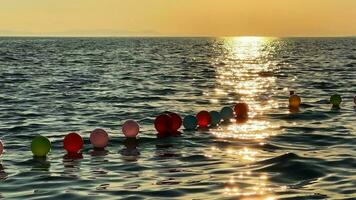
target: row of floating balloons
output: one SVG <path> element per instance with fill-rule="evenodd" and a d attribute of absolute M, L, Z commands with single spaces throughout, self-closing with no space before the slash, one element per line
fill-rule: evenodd
<path fill-rule="evenodd" d="M 301 104 L 301 99 L 298 95 L 293 92 L 295 91 L 290 91 L 289 104 L 290 107 L 295 108 L 299 108 L 299 107 Z M 330 98 L 329 102 L 334 106 L 332 107 L 340 107 L 340 105 L 342 101 L 342 97 L 338 94 L 333 94 Z M 354 102 L 356 105 L 356 96 L 354 96 Z"/>
<path fill-rule="evenodd" d="M 158 133 L 158 137 L 171 136 L 180 135 L 179 128 L 183 125 L 186 130 L 195 130 L 197 127 L 202 128 L 213 127 L 218 125 L 224 121 L 230 121 L 230 119 L 234 118 L 241 120 L 248 119 L 249 106 L 245 103 L 237 103 L 233 109 L 227 106 L 222 108 L 220 112 L 216 111 L 200 111 L 196 116 L 192 115 L 185 116 L 183 120 L 177 113 L 171 112 L 165 112 L 156 117 L 154 122 L 154 126 Z M 31 151 L 35 157 L 45 157 L 50 152 L 51 146 L 51 142 L 46 136 L 38 135 L 31 141 Z M 64 137 L 63 144 L 64 149 L 70 154 L 77 154 L 82 148 L 84 144 L 83 138 L 77 133 L 71 132 Z M 102 129 L 94 129 L 90 135 L 90 141 L 94 148 L 99 149 L 103 149 L 108 145 L 109 139 L 108 133 Z M 133 120 L 127 120 L 122 126 L 122 131 L 126 138 L 136 138 L 139 132 L 139 124 Z M 289 106 L 293 108 L 298 108 L 301 104 L 301 98 L 292 91 L 289 98 Z M 340 95 L 335 94 L 330 97 L 330 103 L 334 106 L 340 106 L 342 99 Z M 4 146 L 0 139 L 0 156 L 3 152 Z M 354 102 L 356 105 L 356 95 L 354 98 Z"/>
<path fill-rule="evenodd" d="M 182 125 L 189 130 L 193 130 L 198 127 L 203 128 L 210 126 L 217 126 L 222 120 L 227 121 L 234 117 L 234 111 L 235 110 L 236 117 L 247 118 L 248 108 L 247 103 L 237 103 L 234 110 L 231 107 L 223 107 L 220 112 L 214 111 L 209 112 L 205 111 L 199 112 L 196 116 L 190 115 L 186 116 L 183 120 L 179 114 L 172 112 L 165 112 L 156 117 L 154 122 L 154 126 L 158 133 L 158 137 L 173 136 L 180 134 L 179 129 Z M 63 147 L 68 153 L 68 155 L 72 154 L 74 155 L 80 152 L 84 145 L 84 140 L 80 134 L 73 132 L 65 135 L 63 142 Z M 51 142 L 46 136 L 39 135 L 34 137 L 31 143 L 31 151 L 35 157 L 45 157 L 51 151 Z M 90 134 L 89 141 L 95 149 L 103 149 L 108 145 L 109 139 L 108 133 L 103 129 L 95 129 Z M 139 124 L 133 120 L 127 120 L 122 126 L 122 131 L 126 138 L 136 138 L 139 132 Z M 0 139 L 0 156 L 3 152 L 4 146 Z"/>

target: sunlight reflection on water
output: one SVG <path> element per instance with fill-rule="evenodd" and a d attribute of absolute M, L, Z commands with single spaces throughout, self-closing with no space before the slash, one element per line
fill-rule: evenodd
<path fill-rule="evenodd" d="M 250 107 L 251 113 L 256 112 L 262 112 L 273 107 L 278 107 L 277 103 L 270 99 L 270 96 L 275 89 L 276 83 L 275 85 L 276 78 L 273 73 L 276 68 L 276 63 L 265 62 L 267 54 L 270 51 L 265 48 L 269 48 L 269 44 L 274 38 L 252 37 L 240 37 L 236 38 L 224 38 L 225 46 L 229 53 L 227 57 L 222 58 L 221 62 L 228 63 L 225 65 L 217 65 L 217 75 L 218 87 L 215 91 L 219 94 L 225 94 L 234 93 L 240 100 L 248 103 Z M 234 62 L 229 62 L 228 60 L 232 60 Z M 261 102 L 265 104 L 261 106 Z M 252 62 L 247 62 L 251 60 Z"/>
<path fill-rule="evenodd" d="M 250 118 L 254 118 L 262 115 L 267 110 L 278 107 L 278 103 L 269 98 L 274 92 L 276 86 L 275 82 L 276 78 L 273 74 L 274 65 L 270 63 L 267 64 L 258 62 L 263 60 L 268 51 L 265 50 L 270 42 L 274 40 L 274 38 L 255 37 L 237 37 L 235 38 L 224 38 L 225 46 L 229 52 L 228 59 L 236 60 L 240 60 L 241 62 L 222 65 L 218 65 L 217 70 L 217 78 L 218 84 L 216 89 L 214 90 L 217 96 L 228 95 L 226 94 L 234 93 L 236 98 L 231 103 L 236 103 L 236 99 L 240 99 L 240 101 L 248 103 L 250 109 L 249 114 Z M 262 139 L 274 134 L 270 129 L 274 129 L 278 127 L 270 122 L 261 120 L 250 120 L 242 124 L 233 124 L 225 128 L 221 128 L 213 131 L 214 135 L 220 138 L 258 139 Z M 248 63 L 247 60 L 253 60 L 257 63 Z M 226 58 L 221 58 L 225 60 L 217 62 L 225 62 L 226 64 Z"/>
<path fill-rule="evenodd" d="M 263 62 L 269 51 L 266 51 L 270 42 L 274 38 L 252 37 L 239 37 L 235 38 L 224 38 L 224 42 L 225 46 L 228 50 L 228 56 L 216 62 L 225 64 L 217 65 L 216 73 L 217 85 L 214 91 L 216 96 L 221 96 L 233 94 L 230 102 L 233 106 L 237 99 L 241 102 L 246 102 L 249 106 L 249 118 L 246 122 L 238 123 L 233 120 L 231 124 L 227 126 L 221 126 L 211 131 L 212 135 L 219 139 L 231 139 L 245 141 L 254 142 L 260 145 L 265 143 L 262 141 L 269 136 L 278 134 L 279 124 L 259 118 L 264 112 L 278 107 L 278 103 L 269 98 L 276 89 L 276 78 L 272 72 L 277 69 L 275 63 Z M 272 195 L 274 190 L 273 186 L 269 186 L 268 178 L 266 174 L 258 175 L 251 175 L 250 171 L 241 172 L 239 176 L 230 178 L 226 185 L 224 194 L 229 196 L 256 197 L 263 199 L 275 199 Z M 209 153 L 214 155 L 216 151 L 224 151 L 227 156 L 233 157 L 237 163 L 251 163 L 257 160 L 261 151 L 245 146 L 241 143 L 242 147 L 221 149 L 212 146 Z M 243 179 L 247 179 L 243 182 L 249 182 L 249 186 L 239 187 L 237 183 Z"/>
<path fill-rule="evenodd" d="M 276 186 L 269 184 L 268 176 L 265 174 L 256 175 L 251 173 L 250 170 L 246 172 L 242 172 L 237 176 L 231 176 L 225 186 L 224 190 L 224 194 L 228 196 L 238 196 L 243 198 L 241 199 L 259 199 L 268 200 L 275 199 L 273 192 L 281 192 L 287 190 L 287 186 Z"/>
<path fill-rule="evenodd" d="M 268 137 L 269 136 L 277 134 L 276 132 L 279 128 L 280 127 L 276 125 L 272 125 L 271 122 L 266 121 L 252 120 L 248 120 L 247 122 L 239 124 L 234 123 L 228 126 L 224 127 L 220 127 L 216 129 L 211 131 L 211 133 L 215 136 L 219 138 L 230 138 L 244 140 L 260 140 Z"/>

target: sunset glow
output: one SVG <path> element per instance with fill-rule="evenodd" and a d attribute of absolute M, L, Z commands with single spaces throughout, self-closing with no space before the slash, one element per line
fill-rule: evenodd
<path fill-rule="evenodd" d="M 356 23 L 356 0 L 294 0 L 290 1 L 280 0 L 261 1 L 257 0 L 168 0 L 106 0 L 102 1 L 88 0 L 1 0 L 0 13 L 0 35 L 17 35 L 102 36 L 242 36 L 247 35 L 270 36 L 325 36 L 356 35 L 356 27 L 351 25 Z"/>

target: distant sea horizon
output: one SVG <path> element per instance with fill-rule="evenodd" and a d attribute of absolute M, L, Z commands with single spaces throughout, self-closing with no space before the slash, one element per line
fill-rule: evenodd
<path fill-rule="evenodd" d="M 283 36 L 261 35 L 235 35 L 237 36 L 229 35 L 225 36 L 201 35 L 1 35 L 0 33 L 0 38 L 224 38 L 245 37 L 250 37 L 271 38 L 352 38 L 356 37 L 356 35 L 338 35 L 336 36 L 328 35 L 322 36 L 324 35 L 316 36 L 311 35 L 291 36 Z"/>

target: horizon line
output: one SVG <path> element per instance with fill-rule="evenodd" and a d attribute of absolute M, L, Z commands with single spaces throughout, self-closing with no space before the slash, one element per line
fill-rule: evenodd
<path fill-rule="evenodd" d="M 76 35 L 78 34 L 70 35 L 51 35 L 53 34 L 45 35 L 40 35 L 35 34 L 33 35 L 29 34 L 19 35 L 4 35 L 0 34 L 1 39 L 2 38 L 8 38 L 12 37 L 17 38 L 15 37 L 22 38 L 76 38 L 219 38 L 242 37 L 254 37 L 277 38 L 343 38 L 356 37 L 356 33 L 355 35 L 300 35 L 282 36 L 260 35 L 225 35 L 220 36 L 208 35 Z"/>

